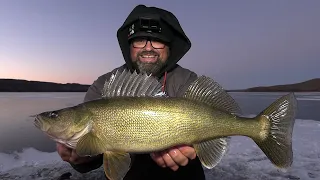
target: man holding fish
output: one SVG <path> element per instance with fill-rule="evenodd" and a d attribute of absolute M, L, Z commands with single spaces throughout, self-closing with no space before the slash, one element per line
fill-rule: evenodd
<path fill-rule="evenodd" d="M 247 118 L 239 115 L 240 109 L 237 104 L 227 92 L 216 82 L 205 76 L 198 77 L 195 73 L 176 64 L 187 52 L 191 48 L 191 43 L 183 31 L 178 21 L 172 13 L 158 8 L 141 5 L 135 7 L 117 33 L 119 44 L 125 60 L 124 65 L 98 78 L 90 87 L 85 97 L 85 102 L 73 107 L 64 108 L 59 110 L 44 112 L 36 116 L 34 125 L 58 143 L 57 148 L 59 154 L 63 160 L 68 162 L 78 171 L 83 173 L 88 172 L 103 165 L 107 179 L 198 179 L 205 179 L 204 172 L 202 166 L 211 169 L 219 163 L 225 154 L 228 146 L 230 136 L 240 135 L 250 137 L 277 168 L 287 168 L 291 166 L 293 157 L 292 148 L 292 132 L 294 124 L 296 109 L 296 101 L 293 93 L 281 97 L 255 117 Z"/>
<path fill-rule="evenodd" d="M 189 84 L 198 77 L 195 73 L 176 64 L 187 52 L 191 48 L 191 43 L 188 38 L 184 33 L 177 20 L 172 13 L 158 8 L 140 5 L 135 7 L 124 23 L 122 27 L 118 30 L 117 35 L 119 42 L 126 64 L 100 77 L 95 81 L 86 94 L 85 101 L 89 101 L 100 97 L 102 88 L 106 79 L 110 77 L 111 73 L 126 68 L 149 73 L 160 78 L 163 83 L 165 91 L 171 96 L 182 96 Z M 137 155 L 128 176 L 132 173 L 132 178 L 126 179 L 141 179 L 142 175 L 147 179 L 153 179 L 157 177 L 165 179 L 182 179 L 188 178 L 201 180 L 204 179 L 204 173 L 198 158 L 196 158 L 196 154 L 194 148 L 190 146 L 180 146 L 168 149 L 164 151 L 156 152 L 149 154 Z M 59 143 L 57 147 L 58 152 L 62 159 L 72 164 L 75 169 L 81 172 L 87 172 L 102 165 L 102 156 L 90 158 L 78 156 L 75 151 Z M 166 167 L 167 167 L 176 172 L 171 172 Z"/>

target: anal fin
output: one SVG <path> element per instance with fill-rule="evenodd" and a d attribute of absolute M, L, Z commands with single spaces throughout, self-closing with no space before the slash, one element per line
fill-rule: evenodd
<path fill-rule="evenodd" d="M 198 144 L 195 144 L 193 145 L 195 149 L 196 153 L 199 158 L 199 159 L 203 166 L 209 169 L 211 169 L 217 165 L 221 160 L 227 151 L 228 141 L 229 138 L 217 138 L 219 139 L 215 139 L 207 141 L 202 142 Z"/>
<path fill-rule="evenodd" d="M 105 174 L 109 180 L 122 180 L 130 169 L 131 160 L 130 155 L 129 153 L 121 152 L 113 152 L 107 151 L 109 152 L 105 152 L 103 156 L 103 165 L 105 173 Z"/>

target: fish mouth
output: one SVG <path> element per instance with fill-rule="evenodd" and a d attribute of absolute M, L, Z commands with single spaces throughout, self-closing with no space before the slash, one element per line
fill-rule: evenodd
<path fill-rule="evenodd" d="M 35 116 L 34 124 L 35 126 L 36 127 L 40 129 L 42 128 L 43 124 L 40 117 L 39 116 Z"/>
<path fill-rule="evenodd" d="M 36 127 L 41 130 L 46 132 L 45 134 L 51 139 L 56 142 L 63 144 L 70 148 L 75 148 L 76 143 L 78 139 L 73 138 L 73 135 L 70 140 L 70 141 L 63 139 L 59 138 L 54 134 L 52 134 L 44 130 L 44 123 L 42 121 L 40 116 L 38 115 L 36 115 L 34 121 L 34 123 L 35 127 Z M 81 132 L 80 130 L 80 135 L 82 135 L 85 131 L 86 133 L 86 130 L 82 130 Z M 74 136 L 76 136 L 76 138 L 79 136 L 77 132 Z"/>

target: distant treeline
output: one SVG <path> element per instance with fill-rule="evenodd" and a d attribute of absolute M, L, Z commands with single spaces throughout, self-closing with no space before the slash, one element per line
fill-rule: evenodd
<path fill-rule="evenodd" d="M 258 87 L 254 87 L 246 89 L 238 90 L 228 90 L 231 92 L 320 92 L 320 78 L 316 78 L 318 79 L 313 79 L 306 81 L 298 83 L 292 84 L 280 85 L 270 86 Z"/>
<path fill-rule="evenodd" d="M 48 82 L 32 81 L 23 80 L 9 79 L 0 79 L 0 92 L 86 92 L 91 85 L 85 85 L 74 83 L 70 83 L 64 84 Z M 246 89 L 234 90 L 228 90 L 228 92 L 320 92 L 320 78 L 312 79 L 304 82 L 292 84 L 282 85 L 270 86 L 258 87 L 254 87 Z"/>
<path fill-rule="evenodd" d="M 86 92 L 90 86 L 91 85 L 85 85 L 73 83 L 62 84 L 58 83 L 47 82 L 33 81 L 22 80 L 10 79 L 0 79 L 0 92 Z"/>

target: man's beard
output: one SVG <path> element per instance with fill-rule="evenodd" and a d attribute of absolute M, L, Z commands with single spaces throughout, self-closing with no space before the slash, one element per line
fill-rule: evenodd
<path fill-rule="evenodd" d="M 160 58 L 159 54 L 153 51 L 144 51 L 142 52 L 137 54 L 137 56 L 134 63 L 133 62 L 134 67 L 141 73 L 154 74 L 160 73 L 159 72 L 165 65 L 165 64 Z M 155 55 L 157 59 L 156 58 L 156 62 L 149 63 L 145 62 L 141 62 L 139 58 L 139 57 L 143 55 Z"/>

